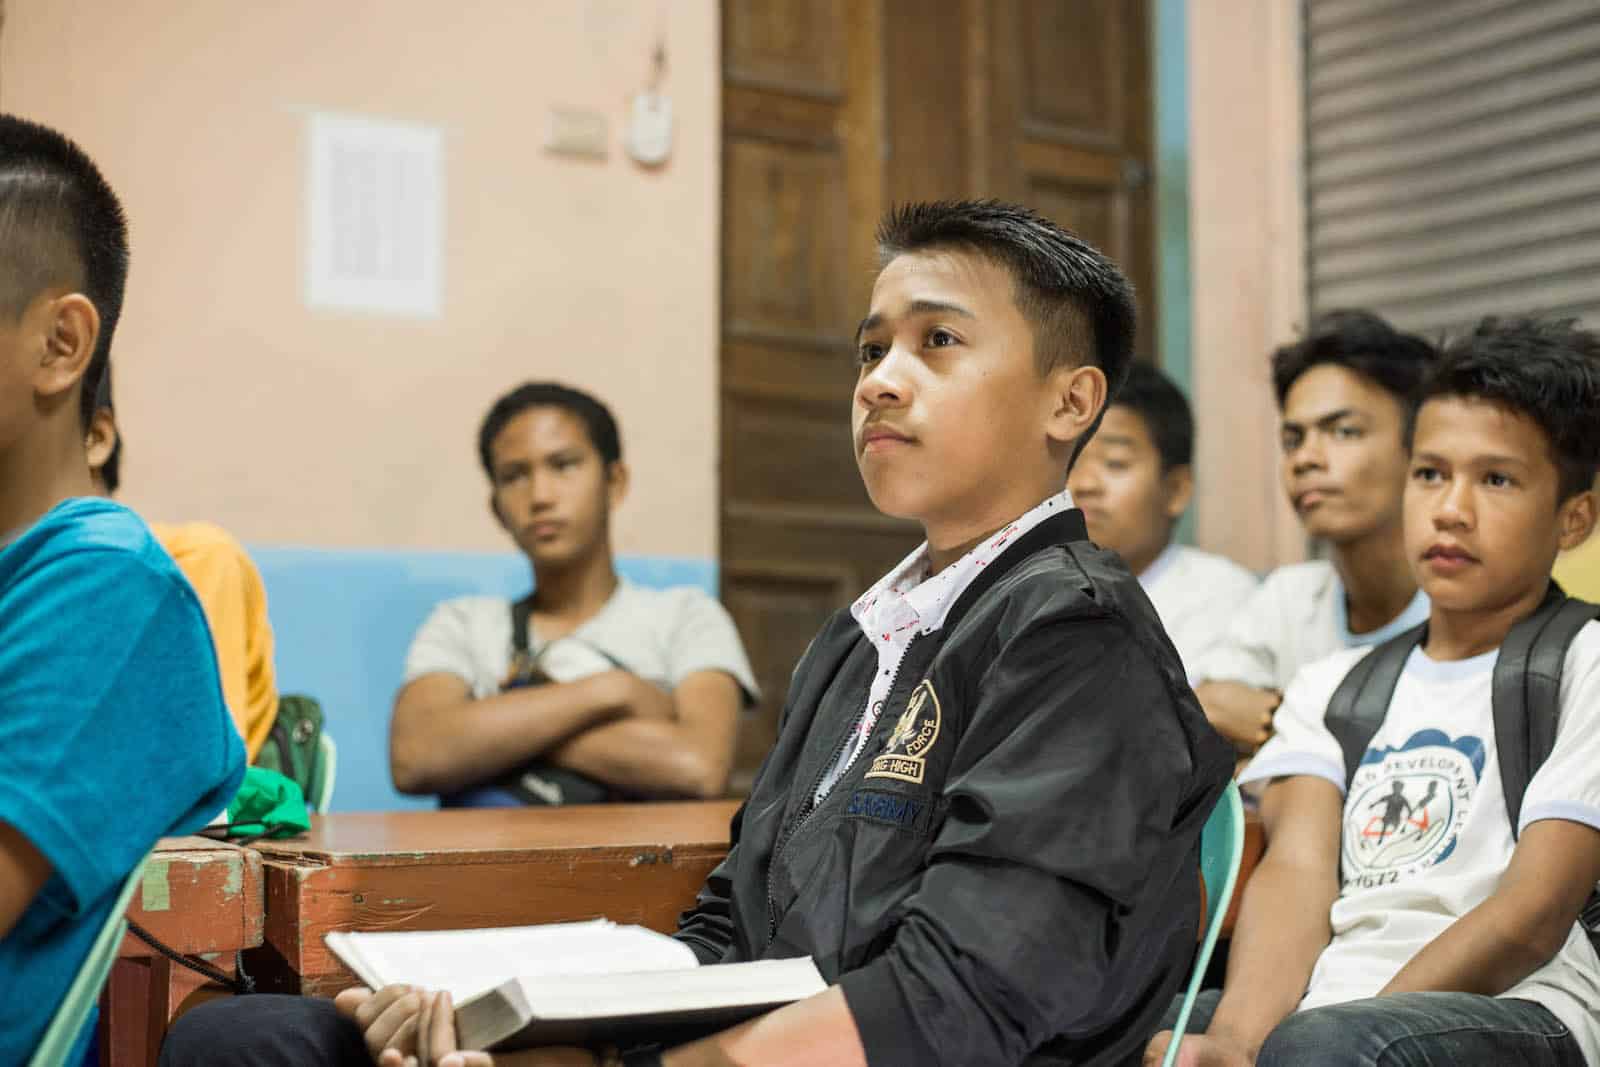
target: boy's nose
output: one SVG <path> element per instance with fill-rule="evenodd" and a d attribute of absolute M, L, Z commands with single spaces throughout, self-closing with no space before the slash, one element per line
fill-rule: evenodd
<path fill-rule="evenodd" d="M 857 390 L 857 399 L 869 408 L 891 407 L 903 405 L 907 392 L 906 384 L 897 372 L 893 352 L 876 363 L 862 379 Z"/>
<path fill-rule="evenodd" d="M 1472 525 L 1473 514 L 1471 506 L 1470 490 L 1459 482 L 1443 494 L 1434 512 L 1433 520 L 1436 529 L 1445 529 L 1468 528 Z"/>

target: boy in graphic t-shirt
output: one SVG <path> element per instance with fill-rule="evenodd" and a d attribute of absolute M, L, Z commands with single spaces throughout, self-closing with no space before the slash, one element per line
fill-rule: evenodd
<path fill-rule="evenodd" d="M 1515 839 L 1501 783 L 1491 696 L 1496 657 L 1508 631 L 1542 604 L 1556 554 L 1583 541 L 1595 524 L 1593 482 L 1600 454 L 1600 337 L 1559 322 L 1489 320 L 1449 348 L 1426 382 L 1409 430 L 1411 457 L 1404 502 L 1405 553 L 1431 603 L 1427 632 L 1404 666 L 1383 720 L 1347 788 L 1343 750 L 1323 721 L 1330 697 L 1364 650 L 1341 651 L 1305 669 L 1286 692 L 1276 732 L 1239 779 L 1260 789 L 1267 849 L 1244 894 L 1224 991 L 1204 998 L 1195 1015 L 1204 1036 L 1185 1038 L 1182 1062 L 1198 1065 L 1600 1064 L 1600 962 L 1576 919 L 1600 874 L 1600 624 L 1588 622 L 1569 647 L 1561 679 L 1559 724 L 1552 752 L 1526 787 Z M 1159 1034 L 1148 1052 L 1159 1056 L 1169 1037 Z"/>

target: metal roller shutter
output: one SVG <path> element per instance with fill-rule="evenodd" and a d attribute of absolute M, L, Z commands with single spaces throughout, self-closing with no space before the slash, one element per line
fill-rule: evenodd
<path fill-rule="evenodd" d="M 1489 313 L 1551 312 L 1579 316 L 1590 328 L 1600 328 L 1600 0 L 1305 0 L 1307 254 L 1311 309 L 1369 306 L 1403 327 L 1431 334 L 1460 328 Z"/>

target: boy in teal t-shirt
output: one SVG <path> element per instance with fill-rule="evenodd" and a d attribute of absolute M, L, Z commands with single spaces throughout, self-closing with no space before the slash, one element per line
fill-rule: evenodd
<path fill-rule="evenodd" d="M 197 830 L 225 807 L 242 778 L 245 755 L 222 698 L 214 652 L 200 605 L 178 569 L 131 510 L 93 496 L 84 438 L 97 381 L 108 373 L 110 341 L 121 302 L 127 267 L 126 225 L 115 195 L 83 152 L 55 131 L 0 114 L 0 1063 L 27 1063 L 133 868 L 161 836 Z"/>

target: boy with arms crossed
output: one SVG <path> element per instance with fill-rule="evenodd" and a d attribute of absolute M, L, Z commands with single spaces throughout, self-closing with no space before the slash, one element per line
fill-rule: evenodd
<path fill-rule="evenodd" d="M 741 703 L 755 698 L 756 686 L 734 624 L 721 604 L 697 588 L 642 588 L 617 576 L 611 542 L 612 514 L 626 496 L 629 476 L 617 423 L 608 408 L 591 395 L 556 383 L 535 381 L 516 388 L 495 401 L 480 427 L 477 450 L 491 488 L 490 511 L 531 564 L 534 593 L 514 605 L 499 597 L 471 596 L 446 601 L 436 608 L 413 640 L 391 725 L 391 773 L 402 793 L 441 793 L 441 806 L 473 807 L 600 802 L 619 798 L 717 798 L 726 790 Z"/>
<path fill-rule="evenodd" d="M 224 704 L 205 617 L 182 574 L 132 511 L 94 496 L 84 446 L 97 381 L 109 371 L 111 340 L 122 302 L 128 259 L 126 224 L 118 199 L 88 157 L 61 134 L 18 118 L 0 115 L 0 1063 L 26 1064 L 133 869 L 161 836 L 197 830 L 229 802 L 243 775 L 244 752 Z"/>
<path fill-rule="evenodd" d="M 1556 553 L 1583 541 L 1595 523 L 1594 477 L 1600 456 L 1600 338 L 1564 323 L 1489 320 L 1447 349 L 1427 381 L 1408 436 L 1412 455 L 1404 505 L 1404 552 L 1432 606 L 1421 644 L 1412 649 L 1353 778 L 1341 745 L 1325 721 L 1331 698 L 1366 650 L 1340 652 L 1304 670 L 1285 695 L 1276 732 L 1240 778 L 1261 787 L 1267 851 L 1245 890 L 1224 991 L 1205 995 L 1194 1016 L 1205 1037 L 1185 1038 L 1182 1061 L 1194 1065 L 1528 1064 L 1579 1067 L 1600 1062 L 1600 962 L 1577 918 L 1600 873 L 1600 625 L 1588 621 L 1565 651 L 1553 748 L 1526 786 L 1515 827 L 1500 776 L 1508 757 L 1498 731 L 1496 662 L 1508 633 L 1544 603 Z M 1168 1038 L 1153 1041 L 1146 1062 L 1156 1062 Z"/>
<path fill-rule="evenodd" d="M 1378 316 L 1365 311 L 1335 311 L 1318 318 L 1304 339 L 1279 349 L 1272 357 L 1273 382 L 1281 415 L 1281 483 L 1307 534 L 1328 543 L 1330 558 L 1283 566 L 1272 572 L 1234 616 L 1226 637 L 1189 665 L 1199 698 L 1213 724 L 1244 753 L 1251 753 L 1271 734 L 1272 718 L 1286 687 L 1301 667 L 1343 648 L 1375 645 L 1425 620 L 1428 607 L 1402 554 L 1400 500 L 1405 477 L 1405 454 L 1401 441 L 1407 404 L 1436 353 L 1426 341 L 1397 331 Z"/>
<path fill-rule="evenodd" d="M 1206 723 L 1150 603 L 1115 555 L 1093 546 L 1064 486 L 1067 470 L 1127 370 L 1134 318 L 1130 288 L 1112 263 L 1081 241 L 1020 207 L 971 202 L 912 205 L 889 217 L 879 234 L 885 264 L 858 334 L 859 374 L 851 409 L 861 476 L 881 511 L 922 521 L 928 542 L 822 629 L 796 668 L 778 739 L 734 825 L 734 844 L 677 932 L 704 964 L 811 955 L 832 988 L 745 1025 L 667 1052 L 633 1052 L 621 1062 L 672 1065 L 911 1065 L 1120 1064 L 1136 1058 L 1187 972 L 1196 936 L 1198 836 L 1232 769 L 1229 749 Z M 451 1007 L 446 996 L 397 987 L 341 994 L 337 1008 L 299 1008 L 269 1024 L 260 997 L 198 1009 L 169 1039 L 166 1064 L 356 1063 L 485 1065 L 619 1062 L 576 1048 L 501 1055 L 455 1051 Z M 273 1039 L 236 1038 L 227 1045 L 291 1049 L 269 1056 L 222 1055 L 223 1034 L 260 1034 L 272 1025 Z"/>

